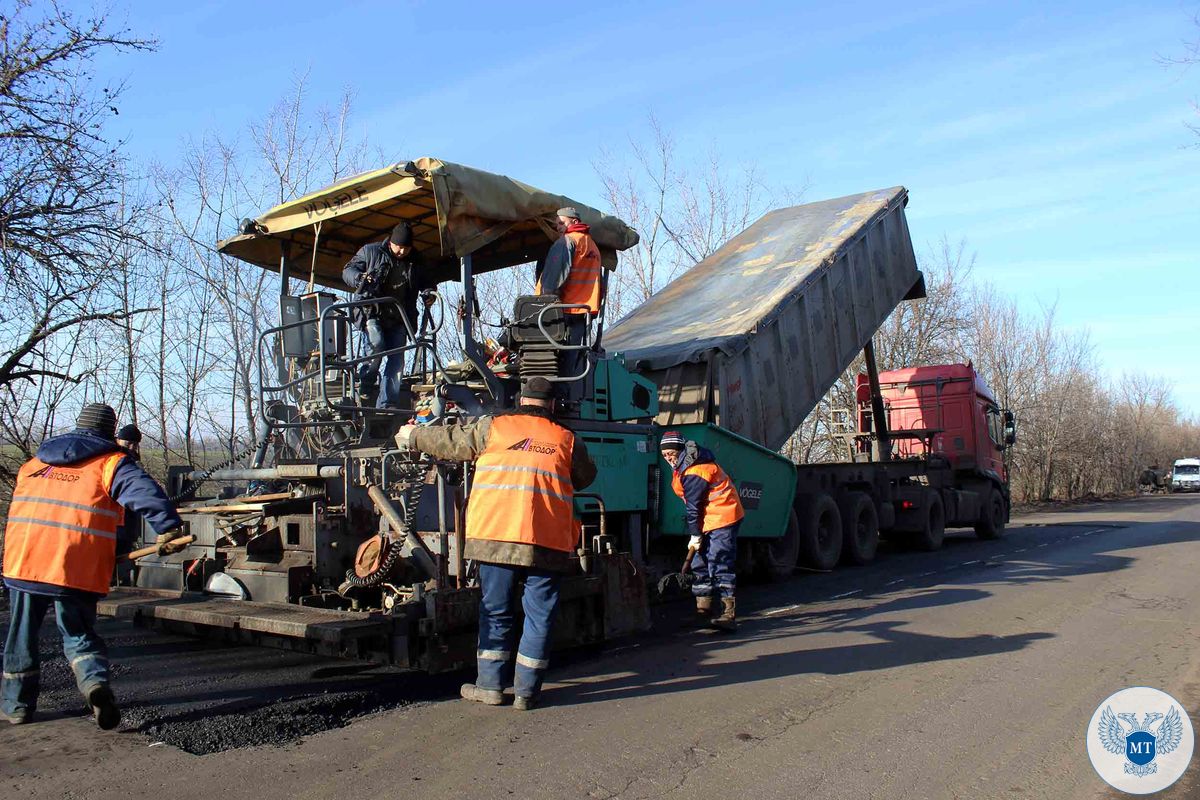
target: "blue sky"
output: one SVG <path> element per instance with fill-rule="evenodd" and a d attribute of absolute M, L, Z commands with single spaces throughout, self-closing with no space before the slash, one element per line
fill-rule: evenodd
<path fill-rule="evenodd" d="M 505 173 L 600 206 L 600 186 L 592 165 L 604 148 L 620 149 L 631 135 L 643 136 L 650 112 L 673 134 L 684 158 L 715 150 L 733 165 L 754 163 L 774 186 L 806 188 L 805 199 L 814 200 L 899 184 L 910 189 L 909 222 L 919 250 L 946 236 L 978 253 L 975 279 L 995 283 L 1030 309 L 1055 304 L 1062 325 L 1089 332 L 1107 371 L 1142 370 L 1174 379 L 1178 404 L 1200 416 L 1200 320 L 1200 139 L 1184 126 L 1199 121 L 1190 103 L 1200 98 L 1200 64 L 1188 71 L 1160 64 L 1200 35 L 1192 21 L 1200 2 L 1118 3 L 961 2 L 885 4 L 734 3 L 315 3 L 131 3 L 128 19 L 136 31 L 160 39 L 159 50 L 101 65 L 129 83 L 117 124 L 135 157 L 171 161 L 184 137 L 212 129 L 232 134 L 265 112 L 307 70 L 312 102 L 334 102 L 346 86 L 356 91 L 356 125 L 391 157 L 431 155 Z"/>

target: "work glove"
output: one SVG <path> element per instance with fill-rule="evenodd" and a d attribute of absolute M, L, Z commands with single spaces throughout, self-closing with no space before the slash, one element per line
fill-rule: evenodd
<path fill-rule="evenodd" d="M 398 448 L 402 450 L 412 450 L 413 446 L 411 440 L 413 433 L 419 426 L 409 423 L 402 426 L 395 436 L 395 441 Z"/>
<path fill-rule="evenodd" d="M 688 547 L 689 549 L 693 549 L 699 552 L 702 546 L 702 535 L 694 535 L 689 538 Z"/>
<path fill-rule="evenodd" d="M 184 535 L 182 529 L 176 528 L 157 535 L 155 542 L 157 546 L 157 554 L 161 556 L 168 555 L 178 552 L 186 548 L 188 544 L 175 541 Z"/>

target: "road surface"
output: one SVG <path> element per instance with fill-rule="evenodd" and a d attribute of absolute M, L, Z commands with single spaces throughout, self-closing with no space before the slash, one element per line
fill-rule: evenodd
<path fill-rule="evenodd" d="M 529 714 L 455 700 L 460 675 L 431 678 L 292 654 L 190 641 L 106 623 L 126 719 L 117 733 L 102 733 L 80 712 L 62 656 L 47 665 L 41 722 L 23 727 L 0 726 L 0 789 L 5 797 L 327 798 L 333 797 L 700 798 L 1084 798 L 1124 796 L 1102 783 L 1086 758 L 1084 731 L 1097 703 L 1122 687 L 1154 686 L 1176 696 L 1200 725 L 1200 656 L 1195 619 L 1200 608 L 1200 496 L 1158 496 L 1017 517 L 1003 540 L 983 543 L 968 533 L 951 535 L 937 554 L 882 551 L 874 565 L 743 589 L 741 631 L 733 637 L 679 628 L 680 605 L 661 611 L 656 634 L 557 661 L 543 706 Z M 1200 797 L 1196 763 L 1160 798 Z M 59 646 L 51 633 L 43 652 Z"/>

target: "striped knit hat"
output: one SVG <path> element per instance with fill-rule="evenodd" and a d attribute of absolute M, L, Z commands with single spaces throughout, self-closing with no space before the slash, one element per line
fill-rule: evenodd
<path fill-rule="evenodd" d="M 76 421 L 76 429 L 88 430 L 96 433 L 108 439 L 114 439 L 116 427 L 116 415 L 111 406 L 101 403 L 90 403 L 83 407 Z"/>
<path fill-rule="evenodd" d="M 660 450 L 683 450 L 686 444 L 686 440 L 680 432 L 676 431 L 666 431 L 660 442 Z"/>

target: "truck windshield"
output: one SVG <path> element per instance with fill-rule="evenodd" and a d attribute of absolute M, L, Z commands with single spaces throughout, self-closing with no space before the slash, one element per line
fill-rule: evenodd
<path fill-rule="evenodd" d="M 1174 467 L 1174 475 L 1200 475 L 1200 466 L 1196 465 L 1178 465 Z"/>

